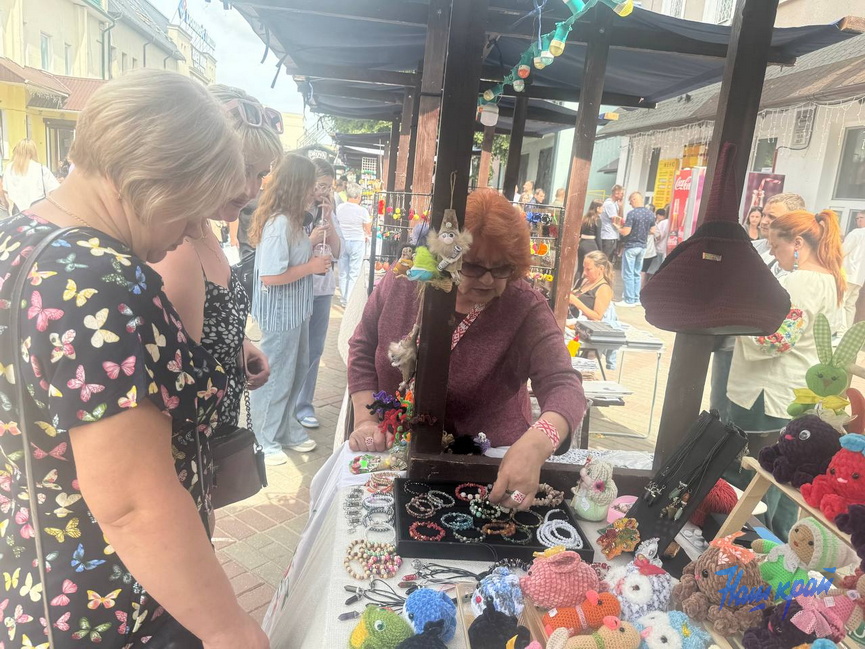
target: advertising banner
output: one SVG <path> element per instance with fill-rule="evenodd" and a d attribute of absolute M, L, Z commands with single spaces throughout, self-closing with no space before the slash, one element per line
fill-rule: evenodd
<path fill-rule="evenodd" d="M 758 172 L 751 172 L 748 176 L 744 194 L 744 203 L 740 223 L 747 224 L 747 216 L 752 207 L 763 207 L 768 199 L 778 194 L 783 193 L 784 187 L 785 175 L 777 174 L 770 174 Z"/>
<path fill-rule="evenodd" d="M 669 216 L 670 224 L 667 253 L 671 252 L 678 244 L 686 238 L 685 230 L 688 202 L 690 197 L 692 178 L 692 169 L 682 169 L 676 173 L 673 188 L 670 212 Z"/>
<path fill-rule="evenodd" d="M 675 158 L 670 159 L 659 160 L 652 201 L 656 208 L 660 209 L 671 203 L 674 182 L 676 173 L 679 167 L 679 160 Z"/>

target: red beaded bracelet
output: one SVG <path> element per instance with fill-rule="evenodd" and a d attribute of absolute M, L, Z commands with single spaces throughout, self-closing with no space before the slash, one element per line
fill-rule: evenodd
<path fill-rule="evenodd" d="M 540 430 L 546 434 L 552 444 L 554 450 L 557 449 L 560 443 L 560 437 L 557 429 L 551 423 L 544 419 L 538 419 L 533 425 L 533 427 Z"/>
<path fill-rule="evenodd" d="M 481 500 L 487 497 L 488 490 L 486 487 L 475 483 L 465 483 L 458 485 L 455 489 L 455 494 L 458 499 L 462 501 L 470 502 L 473 500 Z M 477 490 L 477 493 L 467 493 L 465 489 L 472 489 Z"/>
<path fill-rule="evenodd" d="M 445 537 L 445 531 L 441 526 L 433 522 L 415 521 L 409 528 L 409 536 L 415 540 L 435 542 L 440 541 Z M 422 527 L 436 531 L 436 535 L 432 536 L 425 535 L 417 530 Z"/>

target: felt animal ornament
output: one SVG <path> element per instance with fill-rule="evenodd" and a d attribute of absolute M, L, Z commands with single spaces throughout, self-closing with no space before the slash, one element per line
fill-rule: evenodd
<path fill-rule="evenodd" d="M 606 519 L 609 507 L 618 495 L 617 487 L 613 479 L 613 467 L 610 463 L 602 461 L 593 461 L 589 459 L 580 471 L 580 483 L 571 490 L 574 495 L 572 502 L 572 506 L 578 518 L 590 521 L 601 521 Z"/>
<path fill-rule="evenodd" d="M 395 649 L 447 649 L 447 645 L 444 642 L 441 637 L 443 630 L 444 622 L 440 620 L 435 622 L 428 622 L 421 633 L 410 637 L 400 643 Z"/>
<path fill-rule="evenodd" d="M 844 395 L 850 384 L 851 376 L 847 368 L 855 362 L 857 354 L 865 342 L 865 322 L 856 323 L 845 333 L 834 352 L 832 348 L 832 334 L 828 319 L 821 313 L 816 316 L 813 329 L 819 363 L 808 369 L 805 377 L 807 388 L 794 389 L 795 399 L 786 409 L 792 417 L 797 417 L 813 409 L 819 404 L 839 414 L 850 404 Z"/>
<path fill-rule="evenodd" d="M 836 517 L 835 522 L 838 528 L 851 536 L 851 543 L 860 559 L 860 569 L 865 570 L 865 505 L 859 504 L 849 505 L 847 512 Z"/>
<path fill-rule="evenodd" d="M 845 513 L 850 505 L 865 503 L 865 435 L 849 434 L 840 437 L 841 450 L 834 455 L 826 472 L 818 476 L 809 484 L 802 485 L 801 492 L 807 503 L 812 506 L 819 506 L 824 515 L 831 521 L 840 515 Z"/>
<path fill-rule="evenodd" d="M 716 631 L 726 636 L 734 635 L 759 624 L 762 616 L 760 611 L 751 611 L 755 603 L 737 603 L 729 598 L 727 586 L 729 574 L 716 574 L 731 568 L 730 574 L 737 575 L 730 580 L 738 579 L 736 588 L 747 588 L 749 592 L 769 588 L 763 580 L 753 552 L 732 542 L 743 533 L 738 532 L 732 535 L 711 541 L 709 548 L 696 560 L 686 565 L 679 583 L 673 589 L 673 601 L 676 607 L 698 622 L 709 621 Z"/>
<path fill-rule="evenodd" d="M 458 225 L 455 210 L 446 210 L 440 230 L 430 229 L 427 241 L 427 246 L 432 253 L 438 257 L 439 261 L 436 268 L 440 272 L 446 272 L 456 285 L 461 281 L 460 271 L 462 266 L 462 258 L 469 249 L 472 242 L 472 235 L 468 230 L 460 231 Z"/>
<path fill-rule="evenodd" d="M 738 498 L 735 491 L 729 483 L 720 478 L 704 499 L 697 507 L 691 516 L 689 521 L 698 527 L 702 528 L 708 516 L 712 514 L 729 514 L 738 502 Z"/>
<path fill-rule="evenodd" d="M 759 461 L 762 468 L 772 473 L 775 480 L 782 484 L 789 483 L 798 489 L 804 484 L 812 482 L 814 478 L 826 472 L 832 457 L 841 449 L 838 431 L 830 424 L 813 414 L 798 417 L 786 425 L 781 431 L 777 443 L 763 448 L 759 454 Z"/>
<path fill-rule="evenodd" d="M 417 364 L 417 338 L 419 330 L 419 326 L 415 324 L 409 334 L 399 341 L 390 343 L 388 350 L 388 356 L 392 366 L 399 369 L 403 380 L 400 384 L 399 389 L 402 393 L 407 389 L 411 380 L 414 376 Z"/>
<path fill-rule="evenodd" d="M 413 631 L 411 627 L 400 615 L 392 611 L 374 606 L 368 606 L 361 616 L 360 620 L 350 636 L 349 645 L 352 649 L 395 649 L 402 642 L 413 635 Z"/>
<path fill-rule="evenodd" d="M 414 252 L 412 248 L 406 245 L 401 252 L 401 257 L 392 267 L 392 272 L 398 276 L 405 276 L 414 264 L 413 257 L 414 259 Z"/>
<path fill-rule="evenodd" d="M 409 280 L 421 282 L 429 282 L 436 279 L 440 279 L 441 275 L 437 268 L 437 262 L 435 258 L 428 248 L 424 246 L 418 246 L 415 251 L 412 268 L 407 271 L 406 275 Z"/>
<path fill-rule="evenodd" d="M 546 649 L 638 649 L 641 641 L 641 633 L 631 624 L 614 617 L 607 617 L 599 630 L 589 635 L 582 635 L 569 637 L 567 630 L 563 628 L 558 629 L 551 634 L 547 642 Z"/>
<path fill-rule="evenodd" d="M 497 567 L 488 575 L 483 578 L 474 592 L 470 604 L 475 616 L 480 616 L 490 601 L 497 611 L 519 618 L 524 608 L 524 601 L 523 594 L 520 588 L 520 578 L 506 567 Z"/>
<path fill-rule="evenodd" d="M 680 611 L 672 611 L 668 612 L 654 611 L 640 618 L 634 625 L 643 637 L 639 649 L 707 649 L 712 643 L 711 635 L 699 624 Z"/>
<path fill-rule="evenodd" d="M 575 606 L 585 601 L 588 591 L 600 591 L 600 581 L 596 571 L 575 552 L 565 550 L 561 545 L 541 553 L 535 553 L 535 558 L 527 575 L 521 578 L 519 584 L 525 594 L 532 598 L 535 604 L 546 609 L 561 607 Z"/>
<path fill-rule="evenodd" d="M 836 568 L 843 568 L 855 561 L 855 555 L 837 536 L 816 519 L 811 516 L 798 521 L 789 532 L 788 543 L 782 544 L 764 539 L 755 540 L 750 546 L 757 553 L 761 575 L 764 581 L 771 586 L 774 592 L 778 592 L 779 586 L 799 580 L 808 583 L 808 570 L 821 571 Z"/>
<path fill-rule="evenodd" d="M 531 634 L 527 628 L 519 625 L 516 617 L 497 611 L 490 600 L 485 607 L 483 613 L 472 622 L 468 630 L 469 641 L 472 649 L 527 649 L 531 641 Z"/>
<path fill-rule="evenodd" d="M 430 623 L 442 622 L 441 633 L 441 638 L 444 642 L 448 642 L 453 638 L 456 628 L 456 606 L 451 598 L 446 593 L 428 588 L 420 588 L 409 594 L 403 607 L 403 616 L 411 625 L 415 633 L 422 634 Z"/>
<path fill-rule="evenodd" d="M 817 639 L 815 634 L 803 631 L 794 625 L 792 618 L 803 609 L 800 604 L 794 601 L 787 606 L 786 601 L 766 609 L 763 613 L 763 618 L 759 624 L 746 630 L 743 636 L 742 642 L 744 649 L 789 649 L 798 645 L 812 642 Z"/>
<path fill-rule="evenodd" d="M 847 633 L 845 625 L 851 616 L 855 607 L 853 599 L 847 595 L 840 595 L 836 596 L 818 597 L 799 596 L 795 598 L 795 603 L 800 604 L 801 610 L 790 615 L 790 620 L 795 627 L 805 633 L 813 634 L 818 638 L 827 638 L 836 642 L 843 640 Z"/>
<path fill-rule="evenodd" d="M 625 565 L 612 568 L 605 579 L 611 591 L 617 596 L 620 602 L 622 611 L 621 618 L 632 623 L 653 611 L 666 611 L 669 607 L 673 585 L 672 577 L 657 563 L 653 562 L 657 555 L 645 555 L 638 552 L 634 560 Z M 658 552 L 656 543 L 653 552 Z"/>
<path fill-rule="evenodd" d="M 553 608 L 543 615 L 542 624 L 548 636 L 556 629 L 561 628 L 567 629 L 570 635 L 578 635 L 593 632 L 601 627 L 606 617 L 619 617 L 621 613 L 621 606 L 616 596 L 609 592 L 599 593 L 592 591 L 588 591 L 585 600 L 579 605 L 575 607 Z"/>

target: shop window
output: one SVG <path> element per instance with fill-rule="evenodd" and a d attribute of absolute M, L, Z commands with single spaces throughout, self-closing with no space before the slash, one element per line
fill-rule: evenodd
<path fill-rule="evenodd" d="M 657 179 L 661 150 L 660 148 L 655 148 L 652 150 L 649 169 L 645 191 L 649 194 L 654 192 Z"/>
<path fill-rule="evenodd" d="M 865 127 L 848 129 L 845 135 L 834 196 L 838 200 L 865 200 Z"/>
<path fill-rule="evenodd" d="M 755 172 L 764 172 L 773 168 L 774 164 L 775 153 L 777 146 L 777 138 L 763 138 L 758 140 L 753 163 L 751 170 Z"/>
<path fill-rule="evenodd" d="M 48 71 L 50 71 L 51 63 L 51 36 L 43 33 L 40 36 L 40 45 L 41 69 Z"/>
<path fill-rule="evenodd" d="M 70 76 L 73 74 L 73 59 L 72 46 L 67 43 L 64 46 L 64 71 L 65 75 Z"/>

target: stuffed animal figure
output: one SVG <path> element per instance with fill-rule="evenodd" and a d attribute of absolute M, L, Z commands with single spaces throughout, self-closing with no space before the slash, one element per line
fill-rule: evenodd
<path fill-rule="evenodd" d="M 401 642 L 395 649 L 447 649 L 447 645 L 442 641 L 441 637 L 444 626 L 444 622 L 440 620 L 435 622 L 428 622 L 423 630 L 420 634 L 412 636 Z"/>
<path fill-rule="evenodd" d="M 795 399 L 786 409 L 792 417 L 797 417 L 815 408 L 818 404 L 838 414 L 842 413 L 850 403 L 845 397 L 845 393 L 850 384 L 851 377 L 847 369 L 854 362 L 859 351 L 865 343 L 865 322 L 855 324 L 844 334 L 833 354 L 832 345 L 832 334 L 828 319 L 821 313 L 816 316 L 813 329 L 819 363 L 807 370 L 805 377 L 807 388 L 794 389 Z"/>
<path fill-rule="evenodd" d="M 389 610 L 372 606 L 368 606 L 361 616 L 360 620 L 350 636 L 349 645 L 352 649 L 394 649 L 402 642 L 413 635 L 412 629 L 400 615 Z"/>
<path fill-rule="evenodd" d="M 609 617 L 604 620 L 604 624 L 597 632 L 587 635 L 569 637 L 567 630 L 563 628 L 558 629 L 551 634 L 548 640 L 546 649 L 638 649 L 641 641 L 641 633 L 631 624 L 620 620 L 614 617 Z"/>
<path fill-rule="evenodd" d="M 405 276 L 414 264 L 413 258 L 414 256 L 414 252 L 412 248 L 406 245 L 401 252 L 401 257 L 392 267 L 392 272 L 398 276 Z"/>
<path fill-rule="evenodd" d="M 565 550 L 560 546 L 541 553 L 537 553 L 528 574 L 520 579 L 520 586 L 525 594 L 532 598 L 535 604 L 543 608 L 572 607 L 584 602 L 588 591 L 600 591 L 600 581 L 596 572 L 590 564 L 584 562 L 577 552 Z"/>
<path fill-rule="evenodd" d="M 646 544 L 641 544 L 636 558 L 626 565 L 612 568 L 607 575 L 606 580 L 611 592 L 619 598 L 622 611 L 621 619 L 634 623 L 640 618 L 653 611 L 666 611 L 669 607 L 672 590 L 672 577 L 661 566 L 654 555 L 645 556 L 639 550 Z"/>
<path fill-rule="evenodd" d="M 531 641 L 531 634 L 527 628 L 518 625 L 517 618 L 495 610 L 492 601 L 489 601 L 481 615 L 475 618 L 468 630 L 469 641 L 472 649 L 527 649 Z"/>
<path fill-rule="evenodd" d="M 865 505 L 861 504 L 849 505 L 847 512 L 836 517 L 835 522 L 838 528 L 843 532 L 850 534 L 852 546 L 855 548 L 858 556 L 861 560 L 860 565 L 860 569 L 865 570 Z"/>
<path fill-rule="evenodd" d="M 732 486 L 725 480 L 719 479 L 709 492 L 706 497 L 698 506 L 690 517 L 689 521 L 701 529 L 710 514 L 729 514 L 738 502 L 738 498 L 736 493 Z"/>
<path fill-rule="evenodd" d="M 418 246 L 415 251 L 412 269 L 408 270 L 406 275 L 408 279 L 412 281 L 427 282 L 440 278 L 440 274 L 437 268 L 437 263 L 435 258 L 428 248 L 424 246 Z"/>
<path fill-rule="evenodd" d="M 854 575 L 849 575 L 842 580 L 842 589 L 834 589 L 828 594 L 831 596 L 848 594 L 853 602 L 854 607 L 847 622 L 847 627 L 850 631 L 852 636 L 861 639 L 865 638 L 865 578 L 861 569 L 857 569 Z"/>
<path fill-rule="evenodd" d="M 451 210 L 446 210 L 440 230 L 430 229 L 427 241 L 428 250 L 438 257 L 437 271 L 448 273 L 455 284 L 459 284 L 461 280 L 460 271 L 462 264 L 462 257 L 468 251 L 472 241 L 472 234 L 467 230 L 460 232 L 455 211 Z"/>
<path fill-rule="evenodd" d="M 580 483 L 571 490 L 574 495 L 572 502 L 572 506 L 578 518 L 590 521 L 599 521 L 606 520 L 608 509 L 618 495 L 617 488 L 613 479 L 613 467 L 610 463 L 602 461 L 592 461 L 590 457 L 580 472 Z"/>
<path fill-rule="evenodd" d="M 448 642 L 453 638 L 456 628 L 456 606 L 451 598 L 446 593 L 428 588 L 419 588 L 408 596 L 403 607 L 403 616 L 411 625 L 415 633 L 422 634 L 431 622 L 442 622 L 441 638 L 444 642 Z"/>
<path fill-rule="evenodd" d="M 759 461 L 762 468 L 772 473 L 774 478 L 781 484 L 788 483 L 797 488 L 812 481 L 817 476 L 825 473 L 833 456 L 841 449 L 838 433 L 834 427 L 816 415 L 811 414 L 799 417 L 790 422 L 781 430 L 777 444 L 763 448 L 759 454 Z"/>
<path fill-rule="evenodd" d="M 654 611 L 640 618 L 634 625 L 643 637 L 639 649 L 707 649 L 712 643 L 711 635 L 699 624 L 690 619 L 687 615 L 679 611 L 662 612 Z"/>
<path fill-rule="evenodd" d="M 399 341 L 390 343 L 388 350 L 388 356 L 392 366 L 399 369 L 403 379 L 398 389 L 403 393 L 408 387 L 409 383 L 414 376 L 417 364 L 417 338 L 419 330 L 419 325 L 415 324 L 409 334 Z"/>
<path fill-rule="evenodd" d="M 854 562 L 856 558 L 852 551 L 819 521 L 811 516 L 798 521 L 790 531 L 787 544 L 780 544 L 764 539 L 759 539 L 753 542 L 751 548 L 759 554 L 760 571 L 764 581 L 772 587 L 773 592 L 777 592 L 780 584 L 797 580 L 808 581 L 808 570 L 821 571 L 833 568 L 841 569 Z"/>
<path fill-rule="evenodd" d="M 764 611 L 762 620 L 760 624 L 745 631 L 742 642 L 745 649 L 788 649 L 798 645 L 812 642 L 816 639 L 816 635 L 802 631 L 793 624 L 792 617 L 803 609 L 796 601 L 790 603 L 789 609 L 785 602 Z"/>
<path fill-rule="evenodd" d="M 801 606 L 802 610 L 790 616 L 792 624 L 797 628 L 806 633 L 812 633 L 818 638 L 827 638 L 837 642 L 843 640 L 847 633 L 845 625 L 856 607 L 851 595 L 859 598 L 855 591 L 850 594 L 822 597 L 814 597 L 800 596 L 795 598 L 795 602 Z"/>
<path fill-rule="evenodd" d="M 619 617 L 621 612 L 621 606 L 616 596 L 608 592 L 600 593 L 589 591 L 584 602 L 576 607 L 565 607 L 552 609 L 543 615 L 542 624 L 548 636 L 557 628 L 566 628 L 570 635 L 576 635 L 593 632 L 601 627 L 606 617 Z"/>
<path fill-rule="evenodd" d="M 819 506 L 824 515 L 832 522 L 838 515 L 845 514 L 850 505 L 865 503 L 865 435 L 849 434 L 840 438 L 841 448 L 833 457 L 826 472 L 818 476 L 809 484 L 802 485 L 801 492 L 807 503 L 813 506 Z"/>
<path fill-rule="evenodd" d="M 762 618 L 761 611 L 751 611 L 753 603 L 737 605 L 726 597 L 727 576 L 715 573 L 728 568 L 736 568 L 740 574 L 737 589 L 743 587 L 752 590 L 768 587 L 763 580 L 753 552 L 732 542 L 741 532 L 726 537 L 712 541 L 709 548 L 697 560 L 686 565 L 679 583 L 673 589 L 673 600 L 677 608 L 696 621 L 708 620 L 716 631 L 726 636 L 732 636 L 758 624 Z M 722 606 L 722 598 L 726 598 Z"/>
<path fill-rule="evenodd" d="M 523 593 L 520 587 L 520 578 L 506 567 L 497 567 L 488 575 L 483 578 L 474 592 L 470 603 L 472 610 L 476 617 L 482 614 L 489 602 L 492 602 L 495 609 L 502 613 L 518 618 L 524 609 Z"/>

